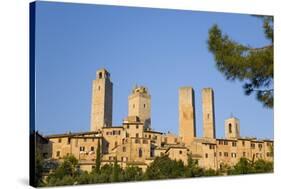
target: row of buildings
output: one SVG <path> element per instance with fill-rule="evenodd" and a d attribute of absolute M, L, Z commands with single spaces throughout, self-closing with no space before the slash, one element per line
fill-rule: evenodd
<path fill-rule="evenodd" d="M 117 162 L 123 167 L 133 165 L 140 166 L 144 171 L 156 156 L 168 155 L 171 159 L 182 160 L 186 165 L 189 153 L 195 159 L 200 167 L 207 168 L 211 168 L 216 170 L 227 165 L 231 166 L 237 163 L 242 156 L 252 160 L 263 159 L 273 161 L 272 153 L 273 145 L 273 140 L 257 140 L 256 138 L 240 137 L 240 120 L 232 116 L 224 122 L 225 134 L 225 138 L 216 138 L 215 124 L 214 93 L 211 88 L 203 88 L 202 93 L 203 125 L 203 136 L 199 138 L 196 134 L 194 91 L 191 87 L 181 87 L 179 90 L 179 135 L 169 133 L 165 133 L 151 129 L 151 97 L 147 88 L 142 86 L 136 86 L 132 91 L 128 98 L 128 115 L 123 121 L 122 125 L 114 126 L 112 124 L 113 84 L 110 79 L 110 74 L 106 69 L 101 69 L 96 72 L 96 78 L 93 82 L 92 89 L 92 100 L 91 123 L 90 131 L 77 133 L 68 133 L 43 136 L 38 134 L 36 142 L 44 159 L 59 160 L 65 156 L 71 154 L 75 156 L 79 161 L 80 169 L 90 171 L 95 166 L 96 152 L 98 144 L 101 144 L 102 164 L 113 163 L 117 157 Z"/>

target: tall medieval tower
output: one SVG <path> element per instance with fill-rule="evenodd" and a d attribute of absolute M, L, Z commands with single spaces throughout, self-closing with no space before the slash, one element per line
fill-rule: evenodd
<path fill-rule="evenodd" d="M 128 116 L 138 116 L 140 119 L 144 124 L 144 128 L 146 129 L 150 129 L 151 123 L 151 97 L 146 87 L 141 86 L 139 87 L 136 86 L 132 91 L 132 93 L 128 98 Z"/>
<path fill-rule="evenodd" d="M 225 121 L 225 135 L 226 139 L 236 139 L 240 137 L 240 122 L 238 118 L 232 117 L 226 120 Z"/>
<path fill-rule="evenodd" d="M 92 97 L 91 118 L 91 131 L 97 131 L 101 129 L 103 127 L 111 127 L 112 125 L 112 112 L 113 90 L 113 85 L 111 81 L 110 80 L 110 73 L 105 69 L 101 69 L 96 72 L 96 78 L 93 82 L 92 87 Z"/>
<path fill-rule="evenodd" d="M 196 128 L 195 109 L 194 92 L 193 88 L 189 87 L 181 87 L 179 91 L 179 135 L 182 139 L 184 143 L 188 144 L 191 143 L 196 136 Z"/>
<path fill-rule="evenodd" d="M 212 88 L 204 88 L 202 91 L 202 100 L 203 118 L 203 137 L 208 138 L 212 138 L 212 139 L 216 138 L 215 129 L 215 119 L 214 100 L 214 93 Z"/>

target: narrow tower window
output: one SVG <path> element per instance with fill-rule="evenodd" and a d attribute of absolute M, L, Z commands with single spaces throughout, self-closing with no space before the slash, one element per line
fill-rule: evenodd
<path fill-rule="evenodd" d="M 229 133 L 232 133 L 232 126 L 230 122 L 229 125 Z"/>
<path fill-rule="evenodd" d="M 99 79 L 103 78 L 102 77 L 102 72 L 99 72 Z"/>
<path fill-rule="evenodd" d="M 143 149 L 139 148 L 139 156 L 141 159 L 142 155 L 142 150 Z"/>

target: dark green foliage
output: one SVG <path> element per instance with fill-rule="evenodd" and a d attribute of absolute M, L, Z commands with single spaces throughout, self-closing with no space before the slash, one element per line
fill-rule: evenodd
<path fill-rule="evenodd" d="M 74 177 L 79 174 L 77 167 L 78 163 L 78 161 L 74 156 L 70 155 L 65 157 L 64 157 L 63 161 L 54 171 L 54 172 L 49 175 L 47 179 L 47 185 L 50 186 L 72 185 L 74 184 Z"/>
<path fill-rule="evenodd" d="M 43 166 L 43 160 L 39 152 L 37 151 L 36 150 L 35 157 L 35 186 L 40 186 L 42 184 L 42 180 Z"/>
<path fill-rule="evenodd" d="M 171 160 L 168 156 L 164 155 L 166 156 L 156 157 L 155 159 L 147 169 L 145 173 L 145 179 L 150 179 L 148 180 L 156 179 L 160 179 L 175 178 L 184 177 L 184 165 L 182 161 Z"/>
<path fill-rule="evenodd" d="M 123 181 L 138 181 L 143 179 L 143 173 L 141 168 L 134 166 L 129 166 L 125 168 L 123 177 Z"/>
<path fill-rule="evenodd" d="M 254 162 L 254 163 L 249 160 L 245 158 L 240 158 L 239 162 L 233 167 L 234 168 L 229 169 L 228 174 L 231 175 L 244 174 L 261 173 L 268 173 L 273 172 L 273 163 L 260 159 Z"/>
<path fill-rule="evenodd" d="M 100 140 L 98 140 L 98 144 L 96 154 L 96 159 L 95 172 L 98 173 L 99 173 L 100 169 L 101 161 L 101 153 L 100 144 Z"/>
<path fill-rule="evenodd" d="M 262 102 L 264 106 L 272 108 L 273 106 L 273 37 L 273 17 L 269 16 L 260 16 L 263 20 L 263 25 L 265 36 L 269 40 L 269 44 L 263 47 L 258 48 L 254 48 L 247 45 L 243 45 L 238 43 L 231 39 L 227 35 L 223 35 L 217 24 L 210 28 L 209 32 L 208 45 L 209 51 L 213 53 L 216 63 L 217 69 L 222 73 L 223 73 L 227 80 L 235 80 L 237 79 L 244 82 L 243 88 L 246 95 L 250 95 L 251 93 L 255 92 L 258 100 Z"/>
<path fill-rule="evenodd" d="M 248 159 L 244 158 L 240 158 L 239 162 L 233 167 L 234 168 L 229 169 L 228 173 L 229 175 L 244 174 L 254 173 L 254 168 L 253 170 L 252 164 Z"/>
<path fill-rule="evenodd" d="M 261 160 L 257 160 L 254 164 L 254 167 L 255 173 L 266 173 L 273 172 L 273 164 L 272 162 L 268 162 L 264 160 L 260 159 Z"/>
<path fill-rule="evenodd" d="M 98 174 L 95 169 L 90 173 L 85 171 L 81 171 L 76 168 L 78 163 L 77 159 L 73 156 L 68 156 L 64 158 L 62 164 L 61 162 L 48 177 L 45 184 L 41 183 L 41 186 L 54 186 L 73 185 L 82 184 L 105 183 L 118 182 L 131 181 L 152 180 L 161 179 L 184 178 L 190 177 L 211 176 L 216 176 L 226 172 L 222 171 L 224 170 L 217 171 L 210 169 L 205 170 L 205 169 L 199 167 L 196 161 L 192 159 L 191 155 L 188 155 L 188 165 L 184 166 L 183 161 L 172 160 L 166 155 L 160 157 L 156 157 L 154 161 L 150 165 L 144 173 L 141 168 L 134 166 L 129 166 L 123 169 L 119 166 L 116 157 L 113 164 L 106 164 L 100 167 Z M 241 158 L 235 166 L 231 167 L 226 167 L 228 175 L 241 174 L 258 173 L 273 172 L 273 163 L 262 160 L 258 160 L 253 163 L 249 160 L 245 158 Z"/>

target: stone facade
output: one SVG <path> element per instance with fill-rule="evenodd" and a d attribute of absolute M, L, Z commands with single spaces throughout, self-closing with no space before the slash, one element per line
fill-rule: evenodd
<path fill-rule="evenodd" d="M 71 133 L 43 136 L 39 135 L 37 142 L 45 159 L 59 160 L 63 157 L 72 154 L 79 160 L 80 169 L 90 172 L 95 165 L 96 153 L 99 143 L 101 147 L 102 165 L 112 163 L 117 159 L 118 164 L 124 167 L 131 165 L 135 165 L 145 170 L 147 167 L 157 156 L 168 155 L 171 159 L 180 160 L 186 165 L 187 164 L 188 154 L 197 160 L 199 166 L 205 168 L 218 169 L 228 165 L 233 165 L 239 161 L 239 158 L 244 157 L 252 160 L 263 159 L 270 161 L 274 160 L 271 154 L 273 146 L 273 140 L 259 140 L 240 136 L 240 124 L 239 119 L 232 117 L 225 121 L 225 138 L 217 139 L 215 136 L 214 94 L 211 88 L 203 89 L 202 94 L 203 116 L 203 137 L 196 137 L 194 90 L 190 87 L 182 87 L 179 91 L 179 136 L 171 133 L 164 133 L 157 131 L 151 130 L 150 105 L 151 96 L 146 87 L 135 87 L 128 99 L 129 108 L 128 115 L 119 126 L 112 126 L 112 85 L 107 71 L 103 69 L 97 71 L 97 78 L 94 82 L 93 91 L 92 114 L 91 116 L 92 124 L 90 132 Z"/>

